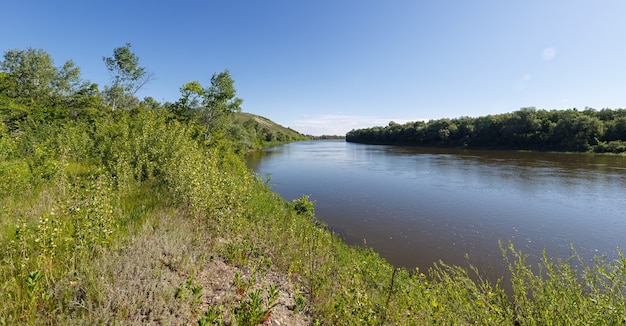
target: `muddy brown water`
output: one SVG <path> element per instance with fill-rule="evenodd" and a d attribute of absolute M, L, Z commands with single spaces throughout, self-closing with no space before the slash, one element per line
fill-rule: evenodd
<path fill-rule="evenodd" d="M 269 148 L 247 156 L 248 164 L 255 172 L 271 176 L 272 189 L 286 199 L 292 200 L 308 194 L 315 202 L 315 214 L 350 244 L 370 246 L 395 266 L 424 271 L 440 260 L 446 263 L 465 266 L 467 259 L 492 281 L 509 273 L 497 243 L 512 241 L 516 248 L 530 255 L 530 263 L 539 258 L 544 248 L 550 258 L 568 258 L 572 253 L 571 244 L 585 261 L 591 262 L 594 256 L 605 256 L 610 259 L 617 258 L 617 248 L 626 248 L 626 156 L 582 154 L 445 149 L 357 144 L 334 140 L 298 142 Z"/>

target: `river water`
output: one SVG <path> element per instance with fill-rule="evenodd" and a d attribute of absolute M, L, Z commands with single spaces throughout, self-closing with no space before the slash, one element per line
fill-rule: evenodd
<path fill-rule="evenodd" d="M 588 262 L 595 256 L 617 257 L 617 247 L 626 248 L 626 156 L 447 149 L 355 144 L 334 140 L 298 142 L 269 148 L 248 156 L 248 165 L 258 173 L 270 175 L 273 190 L 289 201 L 307 195 L 315 202 L 315 214 L 350 244 L 370 246 L 393 265 L 426 270 L 439 260 L 449 264 L 466 266 L 467 259 L 491 280 L 509 273 L 497 243 L 512 241 L 516 248 L 530 255 L 530 261 L 536 260 L 545 249 L 550 258 L 567 258 L 572 254 L 571 245 Z"/>

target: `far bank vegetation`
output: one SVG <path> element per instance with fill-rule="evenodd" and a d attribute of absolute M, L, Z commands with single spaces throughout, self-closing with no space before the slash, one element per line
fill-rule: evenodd
<path fill-rule="evenodd" d="M 563 110 L 540 110 L 533 108 L 523 108 L 511 113 L 483 116 L 478 118 L 466 117 L 412 122 L 401 124 L 390 122 L 387 126 L 353 130 L 346 135 L 346 140 L 350 142 L 374 144 L 387 144 L 471 148 L 486 148 L 531 150 L 612 153 L 621 153 L 626 151 L 626 109 L 607 109 L 597 110 L 590 108 L 582 110 L 573 109 Z"/>

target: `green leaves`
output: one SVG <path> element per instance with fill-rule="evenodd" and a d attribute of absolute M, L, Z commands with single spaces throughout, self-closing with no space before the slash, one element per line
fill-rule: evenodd
<path fill-rule="evenodd" d="M 315 201 L 310 201 L 308 195 L 304 195 L 300 198 L 295 200 L 293 200 L 294 209 L 298 214 L 310 217 L 314 217 L 314 207 Z"/>
<path fill-rule="evenodd" d="M 103 57 L 103 60 L 114 81 L 113 83 L 114 87 L 119 87 L 128 92 L 134 93 L 142 86 L 141 82 L 146 75 L 146 71 L 144 67 L 139 67 L 139 58 L 130 50 L 131 44 L 126 42 L 126 46 L 115 48 L 112 57 Z"/>
<path fill-rule="evenodd" d="M 227 130 L 231 123 L 231 117 L 233 113 L 241 111 L 240 106 L 243 100 L 236 97 L 236 91 L 234 87 L 234 81 L 230 75 L 229 71 L 227 70 L 218 74 L 213 74 L 210 86 L 205 88 L 197 81 L 188 82 L 181 87 L 181 98 L 172 106 L 170 110 L 179 119 L 183 121 L 188 121 L 195 118 L 204 128 L 205 138 L 220 139 Z"/>
<path fill-rule="evenodd" d="M 1 68 L 8 73 L 15 83 L 15 87 L 7 90 L 11 97 L 32 98 L 40 99 L 47 95 L 51 92 L 55 78 L 57 75 L 57 69 L 53 66 L 53 61 L 50 55 L 42 50 L 30 48 L 26 50 L 10 50 L 5 52 L 4 59 L 0 65 Z"/>
<path fill-rule="evenodd" d="M 575 109 L 550 111 L 531 108 L 523 108 L 515 112 L 474 118 L 464 117 L 453 119 L 441 119 L 424 122 L 411 122 L 401 125 L 392 122 L 387 126 L 353 130 L 347 133 L 346 141 L 379 144 L 402 144 L 450 147 L 499 148 L 539 150 L 616 152 L 623 152 L 625 148 L 621 142 L 626 141 L 626 110 L 622 109 L 613 110 L 605 109 L 598 111 L 588 108 L 581 112 Z"/>
<path fill-rule="evenodd" d="M 45 104 L 53 104 L 57 101 L 59 97 L 69 96 L 75 94 L 86 87 L 86 83 L 82 82 L 80 76 L 80 68 L 76 67 L 73 61 L 69 60 L 61 67 L 55 67 L 52 57 L 43 50 L 29 48 L 26 50 L 10 50 L 5 52 L 4 59 L 0 64 L 0 69 L 8 74 L 4 77 L 0 86 L 0 91 L 4 93 L 11 98 L 18 98 L 20 101 L 32 104 L 34 102 L 45 102 Z"/>
<path fill-rule="evenodd" d="M 114 110 L 121 104 L 127 104 L 120 107 L 130 108 L 129 103 L 133 102 L 124 97 L 129 94 L 131 97 L 151 79 L 152 75 L 147 73 L 145 68 L 139 66 L 139 57 L 130 51 L 131 44 L 126 42 L 126 45 L 114 49 L 112 57 L 103 57 L 103 60 L 113 80 L 112 84 L 109 88 L 105 89 L 107 99 Z M 125 99 L 127 103 L 119 103 Z"/>

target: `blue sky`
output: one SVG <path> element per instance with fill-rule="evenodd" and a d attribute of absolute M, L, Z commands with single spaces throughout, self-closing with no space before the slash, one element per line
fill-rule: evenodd
<path fill-rule="evenodd" d="M 397 122 L 504 113 L 531 106 L 543 109 L 592 108 L 626 108 L 626 1 L 529 0 L 525 1 L 378 1 L 366 0 L 264 1 L 258 0 L 240 1 L 41 1 L 21 0 L 2 4 L 1 50 L 39 48 L 51 54 L 58 67 L 71 58 L 82 70 L 82 77 L 103 86 L 111 82 L 101 57 L 111 55 L 114 48 L 130 42 L 142 65 L 157 77 L 136 95 L 151 96 L 160 101 L 178 100 L 180 86 L 195 79 L 208 86 L 212 73 L 229 69 L 245 111 L 261 115 L 306 134 L 343 134 L 352 129 Z"/>

